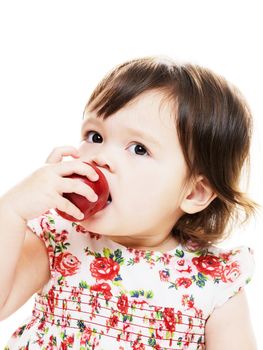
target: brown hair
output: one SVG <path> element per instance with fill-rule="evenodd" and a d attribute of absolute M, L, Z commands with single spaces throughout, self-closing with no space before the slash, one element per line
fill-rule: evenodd
<path fill-rule="evenodd" d="M 189 176 L 187 180 L 193 179 L 201 173 L 208 180 L 211 187 L 217 196 L 203 211 L 192 214 L 185 213 L 175 224 L 173 232 L 182 243 L 186 243 L 189 239 L 201 247 L 207 247 L 211 244 L 225 239 L 230 233 L 231 226 L 227 231 L 227 225 L 239 223 L 242 211 L 245 215 L 242 224 L 246 222 L 256 210 L 259 205 L 249 198 L 238 188 L 242 171 L 247 164 L 247 171 L 250 166 L 249 152 L 252 132 L 252 118 L 248 105 L 238 89 L 210 70 L 193 64 L 179 64 L 170 58 L 152 57 L 146 57 L 128 61 L 119 65 L 107 74 L 94 90 L 87 103 L 85 110 L 96 111 L 98 117 L 106 118 L 119 110 L 136 97 L 146 91 L 153 90 L 158 90 L 164 93 L 164 101 L 170 101 L 174 107 L 174 114 L 179 141 L 189 170 Z"/>

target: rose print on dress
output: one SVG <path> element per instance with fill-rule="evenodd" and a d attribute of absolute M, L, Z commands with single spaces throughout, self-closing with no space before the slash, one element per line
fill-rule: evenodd
<path fill-rule="evenodd" d="M 170 276 L 170 272 L 169 269 L 166 269 L 159 271 L 159 276 L 161 281 L 168 281 Z"/>
<path fill-rule="evenodd" d="M 90 287 L 90 291 L 93 291 L 98 292 L 102 294 L 106 300 L 109 300 L 112 296 L 111 290 L 111 286 L 107 283 L 99 283 Z"/>
<path fill-rule="evenodd" d="M 230 282 L 234 282 L 240 275 L 240 268 L 238 263 L 236 262 L 234 262 L 229 265 L 226 266 L 222 273 L 221 278 L 224 283 Z"/>
<path fill-rule="evenodd" d="M 133 341 L 132 350 L 144 350 L 146 349 L 144 344 L 140 343 L 140 339 L 136 340 L 134 343 Z"/>
<path fill-rule="evenodd" d="M 193 281 L 189 278 L 181 277 L 177 279 L 176 279 L 175 283 L 177 287 L 177 288 L 183 286 L 185 288 L 187 288 L 191 286 L 192 282 Z"/>
<path fill-rule="evenodd" d="M 79 268 L 81 264 L 77 257 L 68 252 L 67 252 L 59 254 L 56 258 L 55 256 L 55 270 L 62 274 L 64 277 L 73 275 L 77 273 Z"/>
<path fill-rule="evenodd" d="M 61 243 L 65 242 L 68 238 L 68 231 L 66 230 L 62 230 L 60 234 L 56 234 L 56 241 L 57 243 L 61 242 Z"/>
<path fill-rule="evenodd" d="M 127 314 L 128 312 L 128 305 L 129 307 L 128 299 L 126 295 L 121 295 L 118 300 L 117 305 L 118 308 L 122 314 Z"/>
<path fill-rule="evenodd" d="M 99 257 L 94 259 L 94 260 L 90 265 L 90 267 L 91 275 L 97 279 L 95 280 L 113 280 L 118 274 L 120 268 L 119 264 L 114 261 L 113 259 L 104 257 Z"/>
<path fill-rule="evenodd" d="M 209 255 L 205 255 L 207 256 L 202 256 L 196 257 L 192 259 L 193 264 L 197 267 L 198 271 L 206 275 L 208 275 L 214 278 L 220 277 L 222 272 L 222 265 L 220 261 L 220 258 L 215 256 Z"/>
<path fill-rule="evenodd" d="M 81 337 L 80 344 L 83 346 L 87 345 L 90 340 L 92 333 L 92 331 L 90 327 L 86 327 L 83 332 Z"/>
<path fill-rule="evenodd" d="M 175 326 L 176 322 L 174 310 L 173 308 L 166 308 L 168 307 L 164 308 L 163 315 L 164 323 L 167 331 L 171 332 L 171 333 L 175 331 Z"/>

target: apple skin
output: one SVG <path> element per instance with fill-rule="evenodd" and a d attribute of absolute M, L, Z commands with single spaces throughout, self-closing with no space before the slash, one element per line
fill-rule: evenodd
<path fill-rule="evenodd" d="M 77 219 L 70 215 L 56 208 L 57 213 L 65 219 L 71 221 L 82 221 L 86 220 L 97 212 L 101 210 L 106 206 L 109 195 L 109 187 L 106 179 L 103 173 L 96 167 L 89 163 L 85 162 L 87 164 L 93 167 L 99 176 L 99 179 L 95 182 L 90 180 L 85 176 L 74 173 L 71 175 L 67 176 L 67 178 L 75 178 L 80 180 L 91 187 L 95 192 L 98 196 L 98 200 L 95 202 L 91 202 L 85 197 L 79 194 L 73 193 L 63 193 L 63 197 L 69 200 L 80 209 L 80 211 L 84 214 L 84 218 L 81 220 Z"/>

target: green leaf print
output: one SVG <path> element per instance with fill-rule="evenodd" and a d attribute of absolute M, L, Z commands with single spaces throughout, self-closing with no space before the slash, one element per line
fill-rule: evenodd
<path fill-rule="evenodd" d="M 136 263 L 134 263 L 134 259 L 132 258 L 130 258 L 127 263 L 127 266 L 133 265 L 132 266 Z"/>
<path fill-rule="evenodd" d="M 128 320 L 130 322 L 132 322 L 133 318 L 133 316 L 131 315 L 123 315 L 123 317 L 122 322 L 126 322 Z"/>
<path fill-rule="evenodd" d="M 119 249 L 118 249 L 114 251 L 114 258 L 115 256 L 114 260 L 120 265 L 123 265 L 124 263 L 124 258 L 122 256 L 122 251 Z"/>
<path fill-rule="evenodd" d="M 77 323 L 77 325 L 81 332 L 83 332 L 84 331 L 86 327 L 84 321 L 80 320 L 78 320 Z"/>
<path fill-rule="evenodd" d="M 63 340 L 65 340 L 66 334 L 65 332 L 61 332 L 60 334 L 60 338 Z"/>
<path fill-rule="evenodd" d="M 178 346 L 182 346 L 182 342 L 183 338 L 181 337 L 179 337 L 178 340 L 177 344 Z"/>
<path fill-rule="evenodd" d="M 148 299 L 152 299 L 154 296 L 154 294 L 152 290 L 147 291 L 141 290 L 133 290 L 129 292 L 130 296 L 132 297 L 139 298 L 139 296 L 144 296 Z"/>
<path fill-rule="evenodd" d="M 22 326 L 21 326 L 19 330 L 19 334 L 18 332 L 19 337 L 23 334 L 27 325 L 26 324 Z"/>
<path fill-rule="evenodd" d="M 88 257 L 88 255 L 94 256 L 94 252 L 93 252 L 87 247 L 84 249 L 84 251 Z"/>
<path fill-rule="evenodd" d="M 173 288 L 178 289 L 175 283 L 174 283 L 170 281 L 169 284 L 170 282 L 170 287 L 169 285 L 168 289 L 172 289 Z"/>
<path fill-rule="evenodd" d="M 175 256 L 182 258 L 184 257 L 184 251 L 182 250 L 176 249 Z"/>
<path fill-rule="evenodd" d="M 153 291 L 151 290 L 150 290 L 145 293 L 145 297 L 148 299 L 152 299 L 154 295 Z"/>
<path fill-rule="evenodd" d="M 122 284 L 121 280 L 114 280 L 113 279 L 112 284 L 118 287 L 123 287 Z"/>
<path fill-rule="evenodd" d="M 55 224 L 55 220 L 50 216 L 48 216 L 49 223 L 51 224 Z"/>
<path fill-rule="evenodd" d="M 161 320 L 162 318 L 162 312 L 160 311 L 156 311 L 155 316 L 156 314 L 156 319 Z"/>
<path fill-rule="evenodd" d="M 248 277 L 245 282 L 247 285 L 251 280 L 253 278 L 249 277 Z"/>
<path fill-rule="evenodd" d="M 203 288 L 205 285 L 205 281 L 201 280 L 198 280 L 196 283 L 198 287 Z"/>
<path fill-rule="evenodd" d="M 154 347 L 156 344 L 156 339 L 152 337 L 153 338 L 149 338 L 148 341 L 149 346 L 150 346 Z"/>
<path fill-rule="evenodd" d="M 65 276 L 64 278 L 64 276 L 60 276 L 58 279 L 58 283 L 59 285 L 63 285 L 64 283 Z"/>
<path fill-rule="evenodd" d="M 122 256 L 122 251 L 119 249 L 118 249 L 114 251 L 114 254 L 116 258 L 121 258 Z"/>
<path fill-rule="evenodd" d="M 172 338 L 172 334 L 174 334 L 170 331 L 166 331 L 166 339 Z"/>
<path fill-rule="evenodd" d="M 110 250 L 109 248 L 103 248 L 103 253 L 104 257 L 109 258 L 110 256 L 111 251 Z"/>
<path fill-rule="evenodd" d="M 62 242 L 60 244 L 56 244 L 55 250 L 55 254 L 57 253 L 61 253 L 65 250 L 67 250 L 67 247 L 71 244 L 67 242 L 66 243 Z"/>
<path fill-rule="evenodd" d="M 208 278 L 204 275 L 202 273 L 198 272 L 198 279 L 202 280 L 207 281 Z"/>
<path fill-rule="evenodd" d="M 52 339 L 50 336 L 50 341 L 53 343 L 50 343 L 54 346 L 57 346 L 57 338 L 54 336 L 52 336 Z"/>
<path fill-rule="evenodd" d="M 88 285 L 87 282 L 82 280 L 79 284 L 79 288 L 81 288 L 88 289 Z"/>
<path fill-rule="evenodd" d="M 139 296 L 139 292 L 137 290 L 133 290 L 129 292 L 131 297 L 133 297 L 138 298 Z"/>
<path fill-rule="evenodd" d="M 192 276 L 192 280 L 195 282 L 198 287 L 203 288 L 205 285 L 205 283 L 208 279 L 208 277 L 203 274 L 199 272 L 197 273 L 199 274 Z"/>
<path fill-rule="evenodd" d="M 147 261 L 153 260 L 152 259 L 152 253 L 150 252 L 146 252 L 145 257 Z"/>
<path fill-rule="evenodd" d="M 198 257 L 199 257 L 203 255 L 205 256 L 209 254 L 212 255 L 213 255 L 213 253 L 209 253 L 208 249 L 201 249 L 195 252 L 194 253 L 195 256 Z"/>
<path fill-rule="evenodd" d="M 118 281 L 123 279 L 122 278 L 120 274 L 119 274 L 115 277 L 114 281 Z"/>
<path fill-rule="evenodd" d="M 50 232 L 47 232 L 47 236 L 48 234 L 47 238 L 51 245 L 52 245 L 52 240 L 55 246 L 56 243 L 55 238 L 55 235 Z"/>
<path fill-rule="evenodd" d="M 200 336 L 197 341 L 197 344 L 202 344 L 203 340 L 203 336 Z"/>

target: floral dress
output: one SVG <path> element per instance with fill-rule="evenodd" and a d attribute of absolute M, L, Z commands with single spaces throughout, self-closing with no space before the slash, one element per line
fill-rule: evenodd
<path fill-rule="evenodd" d="M 132 249 L 116 243 L 104 236 L 88 232 L 79 224 L 64 219 L 52 209 L 38 218 L 28 221 L 28 225 L 45 243 L 49 257 L 51 278 L 41 291 L 35 294 L 35 301 L 32 313 L 14 333 L 5 348 L 15 350 L 38 349 L 49 350 L 56 349 L 65 350 L 69 349 L 126 350 L 178 349 L 205 350 L 205 339 L 204 335 L 206 322 L 213 310 L 223 304 L 249 282 L 254 269 L 254 261 L 251 249 L 244 246 L 229 250 L 214 246 L 204 250 L 194 250 L 187 244 L 187 248 L 180 245 L 168 252 Z"/>

